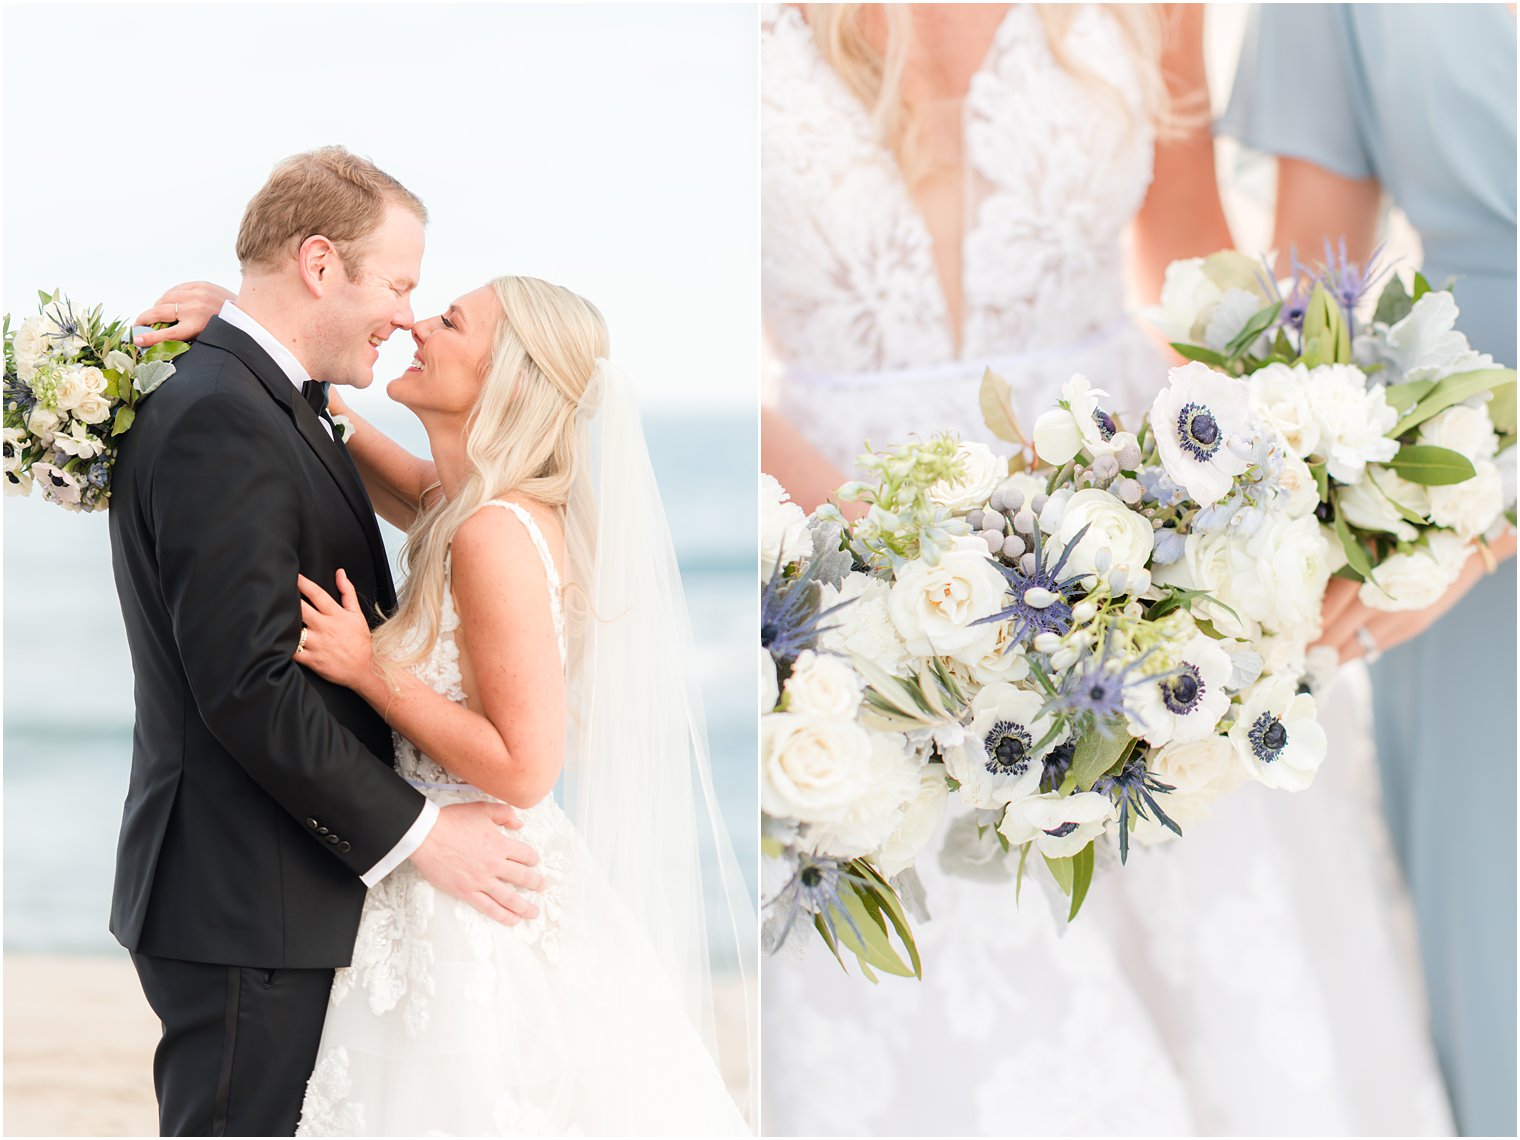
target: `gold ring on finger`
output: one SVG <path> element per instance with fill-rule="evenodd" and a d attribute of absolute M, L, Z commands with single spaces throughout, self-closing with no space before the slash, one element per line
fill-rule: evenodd
<path fill-rule="evenodd" d="M 308 628 L 303 626 L 301 630 L 295 653 L 299 654 L 305 650 L 309 632 Z"/>

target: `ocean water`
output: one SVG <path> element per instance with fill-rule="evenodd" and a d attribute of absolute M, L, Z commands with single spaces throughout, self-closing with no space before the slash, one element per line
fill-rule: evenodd
<path fill-rule="evenodd" d="M 68 513 L 34 498 L 3 500 L 4 760 L 4 943 L 6 951 L 100 954 L 116 946 L 107 928 L 116 841 L 130 763 L 133 714 L 131 667 L 112 579 L 106 518 Z M 755 582 L 757 431 L 752 416 L 649 414 L 644 425 L 686 585 L 707 717 L 715 787 L 752 896 L 756 888 L 757 844 Z M 404 411 L 383 409 L 374 416 L 383 429 L 420 453 L 426 441 Z M 726 931 L 713 930 L 713 943 L 724 961 L 734 952 Z M 401 534 L 382 527 L 394 561 Z"/>

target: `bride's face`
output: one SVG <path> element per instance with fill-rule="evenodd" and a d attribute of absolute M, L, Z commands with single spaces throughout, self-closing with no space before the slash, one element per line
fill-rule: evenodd
<path fill-rule="evenodd" d="M 489 367 L 492 347 L 502 310 L 493 290 L 488 284 L 457 299 L 444 314 L 415 323 L 411 331 L 417 349 L 410 367 L 387 386 L 388 396 L 418 413 L 467 414 L 476 402 Z"/>

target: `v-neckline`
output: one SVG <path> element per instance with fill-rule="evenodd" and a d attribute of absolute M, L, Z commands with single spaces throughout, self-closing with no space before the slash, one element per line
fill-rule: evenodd
<path fill-rule="evenodd" d="M 928 222 L 914 197 L 906 174 L 898 160 L 872 127 L 868 110 L 856 95 L 850 91 L 819 51 L 810 26 L 798 6 L 787 5 L 786 9 L 798 22 L 810 49 L 841 95 L 854 109 L 858 116 L 857 127 L 863 131 L 879 160 L 891 169 L 900 205 L 929 252 L 939 310 L 939 323 L 954 360 L 961 360 L 965 351 L 969 309 L 969 295 L 966 282 L 966 259 L 971 240 L 979 231 L 979 211 L 966 206 L 958 241 L 960 251 L 959 288 L 962 305 L 957 328 L 953 326 L 950 298 L 940 271 L 939 247 Z M 938 102 L 959 102 L 961 126 L 962 199 L 969 199 L 969 173 L 971 164 L 965 124 L 967 104 L 980 77 L 987 73 L 1010 22 L 1023 5 L 1010 4 L 996 25 L 981 60 L 969 76 L 964 94 L 957 100 L 943 100 Z"/>

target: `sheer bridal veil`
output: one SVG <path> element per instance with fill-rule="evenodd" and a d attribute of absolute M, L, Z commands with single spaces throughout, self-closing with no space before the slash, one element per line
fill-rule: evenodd
<path fill-rule="evenodd" d="M 624 373 L 600 359 L 579 409 L 576 468 L 566 510 L 570 628 L 568 686 L 571 725 L 566 760 L 566 806 L 597 862 L 644 931 L 694 1026 L 727 1070 L 741 1063 L 730 1053 L 740 1048 L 750 1077 L 746 1114 L 755 1122 L 755 910 L 725 828 L 712 781 L 702 701 L 694 673 L 693 646 L 678 564 L 647 450 L 634 390 Z M 743 992 L 743 1039 L 719 1041 L 714 1015 L 709 930 L 734 959 Z"/>

